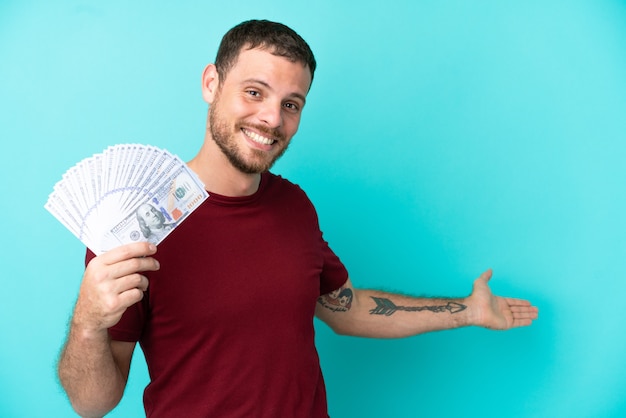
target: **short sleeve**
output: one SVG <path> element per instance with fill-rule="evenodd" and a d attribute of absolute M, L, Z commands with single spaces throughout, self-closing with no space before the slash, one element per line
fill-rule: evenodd
<path fill-rule="evenodd" d="M 337 255 L 332 251 L 327 242 L 322 240 L 322 248 L 324 259 L 324 266 L 321 274 L 320 287 L 320 295 L 324 295 L 333 291 L 339 288 L 345 284 L 348 278 L 348 273 L 346 268 Z"/>

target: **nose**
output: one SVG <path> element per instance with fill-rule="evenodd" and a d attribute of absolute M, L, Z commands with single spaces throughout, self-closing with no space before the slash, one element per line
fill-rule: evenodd
<path fill-rule="evenodd" d="M 260 121 L 265 124 L 270 128 L 277 128 L 281 127 L 283 122 L 282 113 L 282 104 L 266 101 L 262 105 L 257 115 Z"/>

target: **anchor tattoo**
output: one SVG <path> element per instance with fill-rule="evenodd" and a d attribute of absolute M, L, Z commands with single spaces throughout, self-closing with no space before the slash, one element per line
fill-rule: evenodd
<path fill-rule="evenodd" d="M 412 312 L 421 311 L 425 311 L 425 310 L 437 313 L 447 311 L 452 314 L 460 312 L 466 309 L 466 306 L 462 304 L 454 302 L 449 302 L 445 305 L 435 306 L 425 306 L 415 307 L 397 306 L 390 299 L 382 298 L 372 297 L 377 306 L 369 311 L 372 315 L 384 315 L 389 316 L 393 314 L 397 311 L 407 311 Z"/>

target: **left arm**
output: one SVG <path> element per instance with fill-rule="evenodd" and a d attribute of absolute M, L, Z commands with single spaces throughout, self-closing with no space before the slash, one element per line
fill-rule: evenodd
<path fill-rule="evenodd" d="M 405 337 L 433 331 L 451 329 L 467 326 L 479 326 L 491 329 L 503 330 L 530 325 L 538 315 L 538 309 L 525 300 L 499 297 L 492 294 L 487 282 L 491 279 L 491 270 L 486 270 L 474 283 L 472 292 L 467 298 L 415 298 L 372 290 L 354 289 L 349 278 L 341 289 L 319 297 L 316 309 L 316 316 L 327 324 L 338 334 L 377 338 L 394 338 Z"/>

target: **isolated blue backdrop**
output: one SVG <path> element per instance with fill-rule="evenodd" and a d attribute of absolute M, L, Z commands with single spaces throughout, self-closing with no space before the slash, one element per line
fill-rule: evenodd
<path fill-rule="evenodd" d="M 317 206 L 325 236 L 349 268 L 355 285 L 429 295 L 466 295 L 474 278 L 488 266 L 494 269 L 493 289 L 499 293 L 531 299 L 542 311 L 534 327 L 503 333 L 472 328 L 396 340 L 370 340 L 336 336 L 318 322 L 318 347 L 327 381 L 330 413 L 335 417 L 423 416 L 542 417 L 626 417 L 625 255 L 626 59 L 626 3 L 622 1 L 361 1 L 357 2 L 209 1 L 168 2 L 0 0 L 0 135 L 3 152 L 0 187 L 5 232 L 2 239 L 0 293 L 0 417 L 72 417 L 72 412 L 56 381 L 54 367 L 83 272 L 83 246 L 42 208 L 48 194 L 67 167 L 117 142 L 141 142 L 165 148 L 189 160 L 202 142 L 206 108 L 199 91 L 201 71 L 214 57 L 219 39 L 233 25 L 248 18 L 268 18 L 292 25 L 312 46 L 320 63 L 298 135 L 274 171 L 303 186 Z M 138 353 L 125 398 L 111 417 L 142 416 L 141 395 L 148 375 Z"/>

